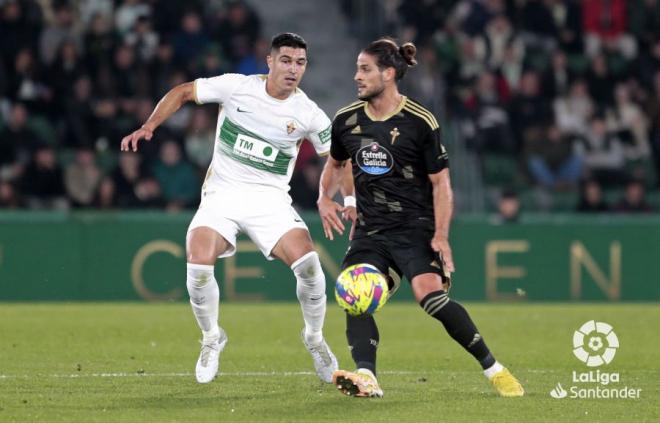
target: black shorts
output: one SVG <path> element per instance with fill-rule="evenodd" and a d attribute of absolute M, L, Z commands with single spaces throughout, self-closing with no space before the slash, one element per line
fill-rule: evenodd
<path fill-rule="evenodd" d="M 350 245 L 342 264 L 342 269 L 355 264 L 366 263 L 373 265 L 386 275 L 390 275 L 393 271 L 400 277 L 405 276 L 409 283 L 417 275 L 427 273 L 434 273 L 445 279 L 442 262 L 435 251 L 431 248 L 430 243 L 433 236 L 433 229 L 426 227 L 400 227 L 393 230 L 353 239 Z"/>

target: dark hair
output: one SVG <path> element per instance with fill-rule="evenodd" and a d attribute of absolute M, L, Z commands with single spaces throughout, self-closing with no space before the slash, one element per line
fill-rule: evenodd
<path fill-rule="evenodd" d="M 278 50 L 282 47 L 301 48 L 307 50 L 307 44 L 305 40 L 299 35 L 294 33 L 286 32 L 275 35 L 272 39 L 271 44 L 271 50 Z"/>
<path fill-rule="evenodd" d="M 392 38 L 384 37 L 373 42 L 361 52 L 366 53 L 375 57 L 378 66 L 381 70 L 388 67 L 393 67 L 396 72 L 395 77 L 396 81 L 401 80 L 404 76 L 409 67 L 415 66 L 418 62 L 415 60 L 416 48 L 412 42 L 407 42 L 399 46 Z"/>

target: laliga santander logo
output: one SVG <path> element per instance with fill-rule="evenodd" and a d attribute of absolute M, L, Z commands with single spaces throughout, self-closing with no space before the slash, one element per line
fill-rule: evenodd
<path fill-rule="evenodd" d="M 572 371 L 571 385 L 564 388 L 559 382 L 550 392 L 550 396 L 556 399 L 568 398 L 573 399 L 640 399 L 642 389 L 621 384 L 620 374 L 616 372 L 609 372 L 597 369 L 584 372 Z M 594 368 L 608 364 L 612 362 L 619 346 L 618 338 L 610 324 L 591 320 L 584 323 L 573 335 L 573 352 L 576 357 L 590 368 Z"/>
<path fill-rule="evenodd" d="M 603 322 L 598 322 L 591 320 L 583 324 L 573 335 L 573 352 L 575 356 L 589 367 L 597 367 L 605 364 L 609 364 L 613 359 L 619 346 L 618 338 L 611 325 Z"/>

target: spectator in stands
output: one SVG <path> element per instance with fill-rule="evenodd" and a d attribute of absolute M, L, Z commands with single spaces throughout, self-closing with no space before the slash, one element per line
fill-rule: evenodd
<path fill-rule="evenodd" d="M 147 1 L 135 0 L 123 0 L 120 6 L 116 9 L 115 18 L 115 26 L 117 30 L 122 36 L 128 33 L 134 26 L 140 17 L 145 16 L 150 16 L 151 12 L 151 8 Z"/>
<path fill-rule="evenodd" d="M 185 13 L 182 18 L 180 31 L 176 33 L 173 40 L 175 59 L 180 66 L 185 67 L 189 67 L 197 58 L 201 56 L 208 47 L 210 40 L 204 28 L 201 18 L 197 12 L 191 10 Z"/>
<path fill-rule="evenodd" d="M 111 19 L 110 17 L 102 14 L 95 14 L 91 20 L 84 36 L 84 41 L 85 63 L 92 75 L 96 76 L 102 67 L 111 65 L 112 60 L 112 53 L 117 42 L 117 36 L 113 30 Z"/>
<path fill-rule="evenodd" d="M 55 12 L 54 21 L 48 24 L 41 33 L 39 53 L 41 61 L 48 67 L 52 64 L 61 45 L 67 40 L 72 40 L 79 45 L 80 41 L 79 33 L 75 27 L 75 16 L 74 11 L 70 5 L 66 2 L 57 2 L 55 6 Z"/>
<path fill-rule="evenodd" d="M 557 124 L 560 130 L 565 133 L 580 135 L 587 134 L 589 126 L 589 121 L 595 110 L 594 102 L 589 95 L 588 88 L 586 82 L 580 78 L 571 83 L 568 94 L 567 95 L 556 98 L 553 106 Z"/>
<path fill-rule="evenodd" d="M 586 179 L 581 185 L 579 202 L 576 209 L 577 212 L 586 213 L 592 213 L 609 212 L 609 207 L 603 197 L 601 185 L 594 179 Z"/>
<path fill-rule="evenodd" d="M 13 70 L 9 72 L 7 91 L 9 99 L 25 103 L 32 111 L 44 111 L 48 109 L 48 105 L 52 98 L 52 92 L 45 83 L 39 64 L 32 50 L 28 48 L 20 49 L 15 57 Z"/>
<path fill-rule="evenodd" d="M 59 112 L 66 101 L 72 97 L 74 93 L 74 84 L 76 80 L 86 74 L 83 62 L 79 56 L 78 47 L 72 40 L 66 39 L 60 45 L 58 49 L 54 60 L 48 71 L 48 77 L 52 91 L 54 106 Z"/>
<path fill-rule="evenodd" d="M 92 95 L 92 83 L 88 76 L 84 75 L 73 82 L 73 94 L 63 100 L 63 107 L 61 111 L 62 117 L 62 121 L 59 130 L 59 145 L 65 147 L 93 147 L 95 143 L 94 134 L 95 121 L 91 95 Z"/>
<path fill-rule="evenodd" d="M 117 127 L 118 123 L 118 110 L 116 102 L 111 98 L 102 98 L 97 100 L 93 103 L 94 123 L 93 134 L 94 132 L 94 139 L 103 144 L 107 144 L 118 136 L 120 128 Z"/>
<path fill-rule="evenodd" d="M 21 206 L 17 191 L 12 183 L 8 181 L 0 179 L 0 210 L 5 209 L 16 209 Z"/>
<path fill-rule="evenodd" d="M 268 68 L 265 59 L 268 53 L 268 49 L 270 46 L 270 42 L 262 38 L 259 38 L 249 52 L 242 57 L 237 66 L 235 72 L 246 75 L 261 74 L 268 74 Z"/>
<path fill-rule="evenodd" d="M 628 2 L 627 12 L 629 18 L 628 20 L 630 32 L 635 36 L 639 44 L 639 51 L 641 52 L 650 50 L 651 47 L 658 38 L 658 28 L 660 28 L 660 3 L 656 0 L 633 0 Z"/>
<path fill-rule="evenodd" d="M 515 152 L 515 145 L 511 133 L 508 114 L 500 98 L 502 94 L 498 91 L 496 75 L 488 72 L 481 74 L 475 84 L 474 93 L 466 99 L 465 104 L 468 114 L 463 126 L 463 133 L 468 136 L 468 142 L 479 153 L 486 151 L 511 154 Z"/>
<path fill-rule="evenodd" d="M 515 152 L 522 151 L 523 146 L 528 143 L 537 142 L 543 135 L 544 129 L 553 119 L 553 115 L 551 105 L 547 99 L 542 95 L 540 84 L 540 77 L 538 73 L 530 70 L 524 73 L 521 80 L 519 93 L 512 100 L 510 106 L 510 114 L 513 132 L 516 139 Z"/>
<path fill-rule="evenodd" d="M 95 198 L 96 192 L 102 176 L 101 170 L 96 166 L 94 152 L 89 148 L 81 148 L 76 151 L 74 160 L 65 167 L 64 174 L 64 185 L 72 206 L 76 208 L 91 208 Z"/>
<path fill-rule="evenodd" d="M 498 213 L 495 219 L 494 223 L 500 224 L 517 223 L 520 221 L 521 213 L 521 207 L 520 200 L 516 191 L 507 188 L 503 190 L 498 201 L 497 206 Z"/>
<path fill-rule="evenodd" d="M 114 93 L 119 99 L 126 100 L 136 96 L 139 92 L 145 94 L 139 87 L 146 88 L 139 83 L 147 79 L 140 74 L 141 68 L 136 61 L 134 49 L 130 45 L 122 44 L 115 49 L 113 65 Z"/>
<path fill-rule="evenodd" d="M 162 190 L 164 200 L 166 201 L 166 208 L 170 211 L 175 211 L 192 206 L 195 201 L 198 197 L 198 179 L 192 165 L 183 159 L 179 145 L 174 140 L 168 140 L 161 143 L 160 154 L 160 159 L 154 167 L 153 171 L 154 175 Z"/>
<path fill-rule="evenodd" d="M 525 42 L 531 49 L 549 50 L 555 47 L 557 43 L 558 29 L 556 23 L 549 5 L 550 1 L 532 0 L 523 3 L 520 9 L 520 17 L 519 21 Z"/>
<path fill-rule="evenodd" d="M 200 59 L 192 74 L 194 78 L 207 77 L 215 75 L 221 75 L 225 73 L 231 72 L 231 64 L 226 61 L 222 54 L 218 45 L 214 44 L 210 44 L 206 51 Z M 256 73 L 260 73 L 258 69 Z"/>
<path fill-rule="evenodd" d="M 591 60 L 586 79 L 588 82 L 589 91 L 590 95 L 600 107 L 605 107 L 613 105 L 613 92 L 612 88 L 615 82 L 615 78 L 612 74 L 607 62 L 605 55 L 601 53 L 594 56 Z"/>
<path fill-rule="evenodd" d="M 625 32 L 627 25 L 626 0 L 583 0 L 583 19 L 587 54 L 593 57 L 600 53 L 606 48 L 611 51 L 615 50 L 619 52 L 629 60 L 635 58 L 637 51 L 637 44 L 634 38 Z"/>
<path fill-rule="evenodd" d="M 583 166 L 581 157 L 575 152 L 572 136 L 563 136 L 557 126 L 551 125 L 543 131 L 544 136 L 540 139 L 532 140 L 527 144 L 526 152 L 528 168 L 535 182 L 545 188 L 563 190 L 572 188 L 576 186 L 582 175 Z"/>
<path fill-rule="evenodd" d="M 149 63 L 155 55 L 159 44 L 159 35 L 152 29 L 150 20 L 148 16 L 144 15 L 138 18 L 133 27 L 125 36 L 124 41 L 127 45 L 132 47 L 136 52 L 138 61 L 145 63 Z"/>
<path fill-rule="evenodd" d="M 260 35 L 261 24 L 257 15 L 242 1 L 235 1 L 230 3 L 227 12 L 218 14 L 212 22 L 212 38 L 219 41 L 223 47 L 224 55 L 231 61 L 235 62 L 241 59 L 239 52 L 245 50 L 245 46 L 253 46 Z"/>
<path fill-rule="evenodd" d="M 627 160 L 648 160 L 650 157 L 650 146 L 648 136 L 649 135 L 647 119 L 639 106 L 632 101 L 629 86 L 623 83 L 615 85 L 615 105 L 610 109 L 608 109 L 607 117 L 608 127 L 612 130 L 616 131 L 624 142 L 625 155 Z"/>
<path fill-rule="evenodd" d="M 637 179 L 632 179 L 626 186 L 624 192 L 623 197 L 615 206 L 614 210 L 621 213 L 649 213 L 653 211 L 653 209 L 646 199 L 646 189 L 643 182 Z"/>
<path fill-rule="evenodd" d="M 156 206 L 160 206 L 160 188 L 156 182 L 154 189 L 153 179 L 150 174 L 142 163 L 142 157 L 140 156 L 128 153 L 120 153 L 117 166 L 108 177 L 104 178 L 100 186 L 97 201 L 101 207 L 106 208 L 116 207 L 123 208 L 130 208 L 147 207 L 152 205 Z"/>
<path fill-rule="evenodd" d="M 626 164 L 623 144 L 616 134 L 608 132 L 604 118 L 600 115 L 595 115 L 590 122 L 590 128 L 586 135 L 577 146 L 579 154 L 583 157 L 587 174 L 596 179 L 602 184 L 608 186 L 620 184 L 628 178 L 625 169 Z"/>
<path fill-rule="evenodd" d="M 51 146 L 45 145 L 41 145 L 35 151 L 31 161 L 27 166 L 21 178 L 21 191 L 25 196 L 26 202 L 28 207 L 34 209 L 68 209 L 69 204 L 66 195 L 64 184 L 63 172 L 57 161 L 55 150 Z"/>
<path fill-rule="evenodd" d="M 209 114 L 209 109 L 202 107 L 198 107 L 193 110 L 191 120 L 186 132 L 184 147 L 188 159 L 203 172 L 202 178 L 206 173 L 206 171 L 213 157 L 215 141 L 215 126 Z"/>
<path fill-rule="evenodd" d="M 26 107 L 20 103 L 14 103 L 10 109 L 8 119 L 5 126 L 0 131 L 0 166 L 3 170 L 2 174 L 7 179 L 12 180 L 19 176 L 24 164 L 28 162 L 33 152 L 41 142 L 38 135 L 34 131 L 29 128 L 28 123 L 29 114 Z"/>
<path fill-rule="evenodd" d="M 523 57 L 525 48 L 521 38 L 518 35 L 505 14 L 498 14 L 489 21 L 482 35 L 476 37 L 477 49 L 484 52 L 484 56 L 483 60 L 489 69 L 493 70 L 497 70 L 501 68 L 504 62 L 507 52 L 515 57 Z"/>
<path fill-rule="evenodd" d="M 543 72 L 542 77 L 541 89 L 545 98 L 554 99 L 567 94 L 574 76 L 572 72 L 568 67 L 566 52 L 558 49 L 552 52 L 550 66 Z"/>
<path fill-rule="evenodd" d="M 581 0 L 546 0 L 545 4 L 550 4 L 551 13 L 557 28 L 557 37 L 560 49 L 570 54 L 577 54 L 581 55 L 584 49 L 582 23 L 582 17 Z"/>
<path fill-rule="evenodd" d="M 0 2 L 0 63 L 4 63 L 8 66 L 14 62 L 18 52 L 25 49 L 32 51 L 37 51 L 38 47 L 37 39 L 39 35 L 41 23 L 41 14 L 39 9 L 30 16 L 26 9 L 30 7 L 29 2 L 11 1 Z"/>
<path fill-rule="evenodd" d="M 170 41 L 166 38 L 161 38 L 154 58 L 149 65 L 148 69 L 150 77 L 151 93 L 151 97 L 162 97 L 169 89 L 169 79 L 170 77 L 178 67 L 174 62 L 174 48 Z"/>
<path fill-rule="evenodd" d="M 484 61 L 485 53 L 479 46 L 474 39 L 465 35 L 459 36 L 459 60 L 458 79 L 463 84 L 469 83 L 475 80 L 481 75 L 487 72 L 487 68 Z"/>

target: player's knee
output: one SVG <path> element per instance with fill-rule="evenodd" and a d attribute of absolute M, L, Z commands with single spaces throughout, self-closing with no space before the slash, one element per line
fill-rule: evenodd
<path fill-rule="evenodd" d="M 422 274 L 414 277 L 412 283 L 413 293 L 417 302 L 420 302 L 426 297 L 430 294 L 438 291 L 443 290 L 442 280 L 440 276 L 435 274 Z"/>
<path fill-rule="evenodd" d="M 197 251 L 193 250 L 187 252 L 186 259 L 188 263 L 198 264 L 203 265 L 213 265 L 217 259 L 213 252 L 201 251 Z"/>
<path fill-rule="evenodd" d="M 193 263 L 187 263 L 187 284 L 197 288 L 200 288 L 207 285 L 209 283 L 214 280 L 214 266 L 212 265 L 197 264 Z"/>
<path fill-rule="evenodd" d="M 297 279 L 307 285 L 316 285 L 320 283 L 324 285 L 325 284 L 325 280 L 318 254 L 312 251 L 301 257 L 292 264 L 291 267 Z"/>

